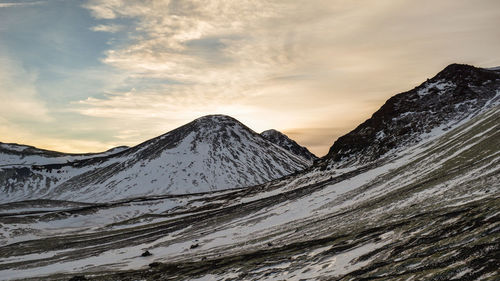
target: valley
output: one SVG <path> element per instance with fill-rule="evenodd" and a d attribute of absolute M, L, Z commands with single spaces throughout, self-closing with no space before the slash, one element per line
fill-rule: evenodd
<path fill-rule="evenodd" d="M 336 141 L 327 156 L 308 162 L 277 146 L 270 146 L 274 152 L 259 152 L 258 155 L 277 153 L 275 163 L 290 161 L 289 167 L 298 167 L 281 172 L 274 179 L 258 180 L 254 184 L 211 189 L 191 189 L 187 192 L 154 192 L 145 181 L 145 193 L 110 193 L 94 192 L 93 185 L 126 189 L 126 184 L 105 185 L 93 178 L 88 186 L 70 184 L 85 177 L 79 176 L 65 184 L 49 188 L 49 193 L 16 193 L 16 184 L 4 185 L 0 210 L 0 276 L 7 280 L 99 280 L 497 280 L 500 242 L 500 71 L 452 65 L 424 84 L 389 101 L 368 120 L 350 133 Z M 75 169 L 82 165 L 86 173 L 112 176 L 113 168 L 101 168 L 106 161 L 118 161 L 113 155 L 64 165 L 53 170 Z M 122 157 L 133 155 L 157 155 L 169 142 L 164 138 L 116 153 Z M 439 82 L 446 86 L 436 86 L 435 81 L 447 79 L 454 83 Z M 230 124 L 241 127 L 226 117 L 217 117 Z M 269 168 L 278 170 L 285 166 L 272 163 Z M 2 168 L 3 177 L 11 172 L 10 168 Z M 446 103 L 444 114 L 436 109 Z M 406 99 L 422 106 L 406 105 Z M 238 136 L 256 136 L 245 131 Z M 171 144 L 172 150 L 182 145 Z M 147 251 L 152 255 L 142 256 Z"/>

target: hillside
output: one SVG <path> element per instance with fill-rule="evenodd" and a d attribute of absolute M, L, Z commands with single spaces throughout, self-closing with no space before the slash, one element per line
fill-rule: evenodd
<path fill-rule="evenodd" d="M 92 158 L 108 156 L 123 151 L 129 148 L 125 146 L 116 147 L 100 153 L 90 153 L 80 154 L 64 153 L 36 148 L 36 147 L 10 143 L 0 143 L 0 166 L 9 166 L 13 165 L 20 166 L 59 164 Z"/>
<path fill-rule="evenodd" d="M 476 91 L 463 101 L 467 104 L 481 103 L 469 110 L 442 115 L 440 111 L 430 115 L 427 110 L 434 102 L 421 107 L 426 117 L 414 128 L 398 136 L 397 148 L 363 157 L 362 150 L 354 150 L 338 159 L 331 155 L 320 160 L 313 166 L 285 177 L 248 188 L 239 188 L 204 193 L 146 196 L 96 204 L 55 200 L 37 200 L 0 204 L 0 274 L 7 280 L 68 280 L 75 277 L 98 280 L 395 280 L 498 280 L 500 236 L 500 101 L 497 94 L 486 93 L 490 98 L 482 98 L 484 91 Z M 438 89 L 421 102 L 436 100 L 436 96 L 450 99 L 448 103 L 457 108 L 453 91 L 446 88 Z M 153 150 L 147 153 L 142 148 L 137 150 L 120 152 L 124 155 L 154 155 Z M 387 132 L 399 132 L 390 121 L 377 128 Z M 477 72 L 473 70 L 457 78 L 467 80 Z M 397 100 L 406 104 L 405 97 L 412 99 L 413 95 L 400 95 Z M 152 148 L 160 139 L 143 145 Z M 382 147 L 380 143 L 368 143 L 374 147 Z M 185 139 L 181 129 L 178 139 Z M 377 151 L 372 147 L 364 152 Z M 410 125 L 416 119 L 407 119 Z"/>
<path fill-rule="evenodd" d="M 135 196 L 193 193 L 248 186 L 258 184 L 296 172 L 310 166 L 311 162 L 271 143 L 233 118 L 221 115 L 213 115 L 200 118 L 170 132 L 118 153 L 60 164 L 25 166 L 14 166 L 0 167 L 0 184 L 3 194 L 0 200 L 4 202 L 41 198 L 90 202 L 103 202 Z"/>
<path fill-rule="evenodd" d="M 492 102 L 500 99 L 500 71 L 478 68 L 469 65 L 451 64 L 435 76 L 414 89 L 391 97 L 386 103 L 367 120 L 352 131 L 335 141 L 325 158 L 329 164 L 335 167 L 343 167 L 356 164 L 364 164 L 388 155 L 387 152 L 400 150 L 423 139 L 430 137 L 440 130 L 446 130 L 463 121 L 476 115 L 485 109 L 490 107 Z"/>
<path fill-rule="evenodd" d="M 305 147 L 300 145 L 296 142 L 284 134 L 274 129 L 263 131 L 260 135 L 271 142 L 291 152 L 296 155 L 300 156 L 306 160 L 313 161 L 319 158 L 312 153 Z"/>

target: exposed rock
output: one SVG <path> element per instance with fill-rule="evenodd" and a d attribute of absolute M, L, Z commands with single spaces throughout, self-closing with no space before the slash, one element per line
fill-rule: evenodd
<path fill-rule="evenodd" d="M 151 256 L 152 254 L 148 251 L 146 251 L 140 255 L 143 257 Z"/>
<path fill-rule="evenodd" d="M 274 129 L 270 129 L 265 131 L 261 133 L 261 136 L 273 143 L 307 160 L 313 161 L 319 158 L 312 153 L 305 147 L 301 146 L 296 142 L 284 134 Z"/>
<path fill-rule="evenodd" d="M 367 120 L 349 133 L 337 139 L 325 157 L 319 162 L 343 166 L 355 164 L 361 164 L 378 159 L 390 150 L 397 149 L 401 146 L 418 142 L 425 133 L 430 133 L 434 129 L 441 126 L 444 131 L 449 122 L 456 122 L 475 115 L 481 110 L 484 110 L 494 97 L 498 98 L 500 83 L 500 73 L 490 70 L 478 68 L 469 65 L 451 64 L 435 76 L 414 89 L 391 97 L 386 103 Z"/>
<path fill-rule="evenodd" d="M 88 280 L 85 276 L 81 275 L 77 276 L 75 276 L 69 279 L 69 281 L 86 281 Z"/>
<path fill-rule="evenodd" d="M 150 263 L 148 266 L 151 268 L 155 268 L 160 266 L 162 264 L 159 262 L 152 262 L 154 263 Z"/>

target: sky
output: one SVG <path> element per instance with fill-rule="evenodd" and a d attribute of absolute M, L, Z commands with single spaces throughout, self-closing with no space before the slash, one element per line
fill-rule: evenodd
<path fill-rule="evenodd" d="M 12 142 L 65 152 L 97 152 L 121 145 L 131 146 L 165 133 L 198 117 L 210 114 L 227 114 L 239 120 L 257 132 L 272 128 L 282 131 L 319 156 L 324 156 L 337 137 L 348 132 L 368 118 L 391 96 L 411 89 L 433 76 L 450 63 L 466 63 L 481 67 L 500 66 L 500 0 L 276 0 L 272 1 L 258 0 L 166 0 L 162 1 L 148 0 L 0 0 L 0 142 Z"/>

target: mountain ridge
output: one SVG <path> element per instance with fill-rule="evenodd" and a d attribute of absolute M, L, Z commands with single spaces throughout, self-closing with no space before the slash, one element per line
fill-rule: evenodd
<path fill-rule="evenodd" d="M 129 148 L 128 146 L 122 146 L 114 147 L 103 152 L 89 153 L 68 153 L 38 148 L 34 146 L 12 143 L 4 143 L 0 142 L 0 157 L 1 161 L 0 165 L 4 166 L 7 165 L 38 165 L 59 164 L 92 158 L 106 156 L 118 153 Z"/>
<path fill-rule="evenodd" d="M 312 153 L 305 147 L 300 145 L 295 141 L 291 139 L 283 133 L 277 130 L 273 129 L 269 129 L 260 133 L 261 136 L 275 144 L 288 150 L 297 155 L 301 156 L 306 159 L 312 161 L 313 161 L 319 158 Z"/>
<path fill-rule="evenodd" d="M 482 73 L 468 67 L 450 67 L 442 77 L 455 73 L 447 78 L 431 79 L 407 94 L 396 95 L 370 122 L 361 124 L 361 135 L 350 136 L 359 142 L 373 134 L 380 137 L 378 141 L 333 163 L 331 159 L 319 159 L 334 169 L 319 169 L 317 165 L 282 178 L 251 187 L 192 194 L 166 195 L 147 195 L 118 201 L 94 204 L 53 200 L 33 200 L 0 205 L 0 274 L 10 280 L 83 280 L 322 280 L 497 280 L 500 244 L 499 212 L 500 200 L 500 86 L 495 82 L 486 83 Z M 247 139 L 260 141 L 279 152 L 286 151 L 230 120 L 202 120 L 166 134 L 133 149 L 120 152 L 123 161 L 111 162 L 110 169 L 120 170 L 128 158 L 143 153 L 148 162 L 155 161 L 156 143 L 183 152 L 200 149 L 200 143 L 222 147 L 225 141 L 236 145 L 244 143 L 246 147 L 235 147 L 235 151 L 248 151 Z M 389 150 L 376 150 L 391 137 L 402 138 Z M 100 165 L 112 156 L 79 161 L 86 164 Z M 94 193 L 91 184 L 82 191 L 105 198 L 107 194 Z M 388 136 L 379 134 L 382 127 Z M 204 129 L 198 135 L 200 123 Z M 104 173 L 113 176 L 113 170 Z"/>
<path fill-rule="evenodd" d="M 223 115 L 211 115 L 201 117 L 171 131 L 130 148 L 112 154 L 65 163 L 56 163 L 23 167 L 0 167 L 0 183 L 4 192 L 10 195 L 8 201 L 37 198 L 73 200 L 75 201 L 112 200 L 149 194 L 174 194 L 199 192 L 249 186 L 261 183 L 291 174 L 310 166 L 312 162 L 270 142 L 234 118 Z"/>
<path fill-rule="evenodd" d="M 150 196 L 111 203 L 97 204 L 40 200 L 0 205 L 0 258 L 0 273 L 8 279 L 64 280 L 83 275 L 90 280 L 227 280 L 357 280 L 361 279 L 408 280 L 494 280 L 498 273 L 499 230 L 498 225 L 500 194 L 499 176 L 500 106 L 496 105 L 429 138 L 405 147 L 389 160 L 380 158 L 364 166 L 320 171 L 313 169 L 250 188 L 243 188 L 194 195 Z M 147 251 L 153 255 L 146 257 L 141 256 Z"/>
<path fill-rule="evenodd" d="M 347 134 L 338 138 L 330 148 L 328 153 L 319 161 L 320 165 L 332 165 L 338 167 L 345 167 L 350 165 L 366 163 L 380 158 L 390 151 L 405 145 L 418 142 L 425 133 L 430 133 L 435 128 L 442 127 L 446 129 L 450 122 L 457 122 L 475 115 L 486 107 L 490 106 L 492 101 L 498 101 L 500 93 L 500 73 L 495 71 L 462 64 L 451 64 L 430 79 L 411 90 L 396 95 L 390 98 L 368 119 Z"/>

